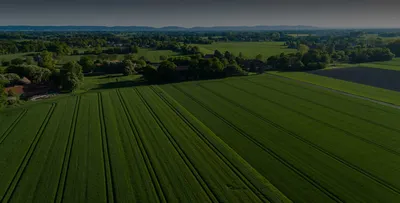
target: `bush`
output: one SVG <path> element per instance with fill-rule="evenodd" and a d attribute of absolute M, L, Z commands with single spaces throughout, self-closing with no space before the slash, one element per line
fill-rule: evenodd
<path fill-rule="evenodd" d="M 20 78 L 17 74 L 11 73 L 7 73 L 5 74 L 0 74 L 0 82 L 4 84 L 5 85 L 12 85 L 17 84 L 20 79 Z"/>

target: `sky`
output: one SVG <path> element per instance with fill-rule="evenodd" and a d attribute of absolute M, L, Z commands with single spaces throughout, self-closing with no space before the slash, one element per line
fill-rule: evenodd
<path fill-rule="evenodd" d="M 266 25 L 305 25 L 335 28 L 382 28 L 387 27 L 400 28 L 400 1 L 396 0 L 144 0 L 22 0 L 0 0 L 0 25 L 82 25 L 105 26 L 151 26 L 155 27 L 172 26 L 192 27 L 197 26 L 243 26 Z"/>

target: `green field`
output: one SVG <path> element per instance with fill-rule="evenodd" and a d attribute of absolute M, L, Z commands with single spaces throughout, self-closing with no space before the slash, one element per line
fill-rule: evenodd
<path fill-rule="evenodd" d="M 289 35 L 287 36 L 298 37 L 304 37 L 311 36 L 315 36 L 315 34 L 301 34 L 291 33 L 286 35 Z"/>
<path fill-rule="evenodd" d="M 390 61 L 380 62 L 362 63 L 358 65 L 360 66 L 376 68 L 392 70 L 400 71 L 400 58 L 394 58 L 394 59 Z"/>
<path fill-rule="evenodd" d="M 271 56 L 280 54 L 283 52 L 288 53 L 292 53 L 297 51 L 294 49 L 289 49 L 283 45 L 283 42 L 219 42 L 211 44 L 204 45 L 206 44 L 194 44 L 200 48 L 200 51 L 206 54 L 212 54 L 216 50 L 218 50 L 223 53 L 223 52 L 227 51 L 231 52 L 237 56 L 241 52 L 247 58 L 255 58 L 259 54 L 263 55 L 264 60 Z"/>
<path fill-rule="evenodd" d="M 261 75 L 226 79 L 153 86 L 130 87 L 93 92 L 23 107 L 5 110 L 0 116 L 0 202 L 214 202 L 336 202 L 397 202 L 400 198 L 400 175 L 398 167 L 400 163 L 400 128 L 398 121 L 400 110 L 365 101 L 271 75 Z"/>
<path fill-rule="evenodd" d="M 305 82 L 324 87 L 329 88 L 336 90 L 341 91 L 360 96 L 370 98 L 375 100 L 384 102 L 396 105 L 400 105 L 400 93 L 398 92 L 366 85 L 351 82 L 328 77 L 311 74 L 304 72 L 269 72 L 272 74 L 282 76 L 300 81 Z"/>
<path fill-rule="evenodd" d="M 12 59 L 21 58 L 25 58 L 26 56 L 27 55 L 35 53 L 36 52 L 28 52 L 26 53 L 22 53 L 12 54 L 0 55 L 0 62 L 4 60 L 7 61 L 11 61 Z"/>

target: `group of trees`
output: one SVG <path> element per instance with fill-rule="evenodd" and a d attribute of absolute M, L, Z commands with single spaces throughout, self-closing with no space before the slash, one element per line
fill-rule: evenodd
<path fill-rule="evenodd" d="M 278 70 L 291 71 L 312 70 L 325 68 L 328 64 L 333 62 L 354 63 L 360 63 L 378 61 L 385 61 L 392 60 L 395 55 L 387 48 L 362 48 L 344 51 L 336 51 L 331 53 L 324 51 L 320 49 L 308 49 L 304 48 L 303 47 L 304 51 L 300 51 L 296 53 L 286 54 L 282 53 L 281 55 L 277 56 L 272 56 L 267 59 L 267 64 Z"/>
<path fill-rule="evenodd" d="M 204 58 L 200 55 L 193 55 L 190 57 L 173 57 L 168 59 L 164 61 L 156 68 L 148 65 L 143 68 L 143 74 L 144 78 L 151 82 L 157 83 L 160 82 L 170 82 L 182 80 L 197 80 L 206 79 L 227 77 L 237 75 L 246 75 L 245 71 L 239 66 L 236 60 L 236 57 L 232 54 L 228 52 L 222 54 L 218 51 L 216 51 L 212 58 Z"/>

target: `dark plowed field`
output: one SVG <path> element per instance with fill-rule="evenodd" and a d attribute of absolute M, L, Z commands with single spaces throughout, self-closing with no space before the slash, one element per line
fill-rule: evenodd
<path fill-rule="evenodd" d="M 356 67 L 351 68 L 342 68 L 326 70 L 321 70 L 310 72 L 310 73 L 323 76 L 344 80 L 353 82 L 372 86 L 396 91 L 400 91 L 400 71 L 388 70 L 384 69 L 372 68 Z"/>

